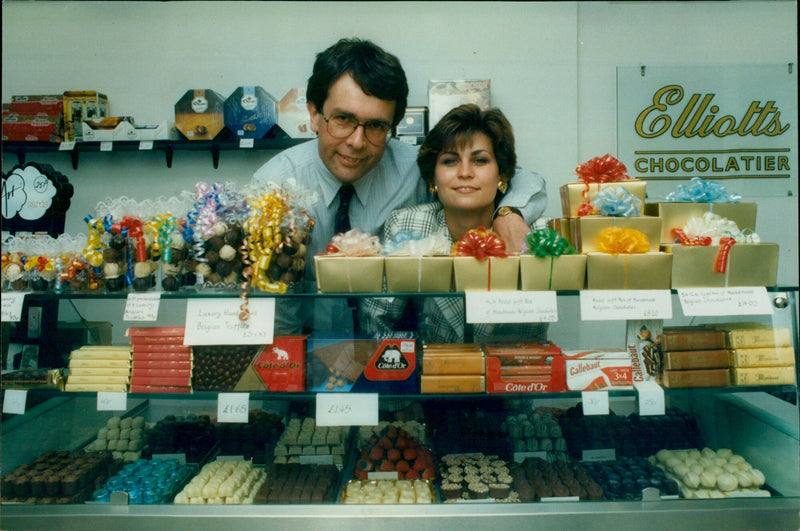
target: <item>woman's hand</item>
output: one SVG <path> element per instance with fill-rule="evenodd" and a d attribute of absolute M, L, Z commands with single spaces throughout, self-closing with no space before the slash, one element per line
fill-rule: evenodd
<path fill-rule="evenodd" d="M 498 234 L 503 240 L 506 245 L 507 252 L 510 254 L 519 254 L 525 243 L 525 237 L 530 231 L 530 229 L 521 216 L 513 213 L 507 215 L 498 217 L 494 220 L 492 230 Z"/>

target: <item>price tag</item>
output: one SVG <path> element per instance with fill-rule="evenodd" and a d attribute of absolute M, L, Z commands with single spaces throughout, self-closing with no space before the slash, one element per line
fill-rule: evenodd
<path fill-rule="evenodd" d="M 97 411 L 127 411 L 127 393 L 121 392 L 97 392 Z"/>
<path fill-rule="evenodd" d="M 594 462 L 599 461 L 612 461 L 616 459 L 615 450 L 613 447 L 608 449 L 588 449 L 582 450 L 582 461 L 590 461 Z"/>
<path fill-rule="evenodd" d="M 584 415 L 609 415 L 609 397 L 607 391 L 582 391 L 582 406 Z"/>
<path fill-rule="evenodd" d="M 316 425 L 321 426 L 372 426 L 378 424 L 379 395 L 375 393 L 316 393 Z"/>
<path fill-rule="evenodd" d="M 249 149 L 254 147 L 254 139 L 250 138 L 242 138 L 244 139 L 240 139 L 239 146 L 240 149 Z"/>
<path fill-rule="evenodd" d="M 156 321 L 158 314 L 160 303 L 161 292 L 149 292 L 147 293 L 129 293 L 127 296 L 123 319 L 125 321 Z"/>
<path fill-rule="evenodd" d="M 672 319 L 672 300 L 670 290 L 582 290 L 580 294 L 581 316 L 582 320 L 624 320 L 647 319 Z"/>
<path fill-rule="evenodd" d="M 189 345 L 247 345 L 256 344 L 261 345 L 272 344 L 274 331 L 275 298 L 262 298 L 248 299 L 249 318 L 244 321 L 240 320 L 242 300 L 238 298 L 215 299 L 213 304 L 201 299 L 191 299 L 187 301 L 184 344 Z"/>
<path fill-rule="evenodd" d="M 514 462 L 518 463 L 522 463 L 525 459 L 529 457 L 534 458 L 539 458 L 547 461 L 547 451 L 535 451 L 533 452 L 514 452 L 513 457 Z"/>
<path fill-rule="evenodd" d="M 639 411 L 639 415 L 644 416 L 665 415 L 665 404 L 664 391 L 655 381 L 649 380 L 642 382 L 634 382 L 634 386 L 638 393 Z"/>
<path fill-rule="evenodd" d="M 299 463 L 302 464 L 327 465 L 333 465 L 333 455 L 329 454 L 325 455 L 299 455 Z"/>
<path fill-rule="evenodd" d="M 27 390 L 15 390 L 7 389 L 5 393 L 3 401 L 3 414 L 24 414 L 26 408 Z"/>
<path fill-rule="evenodd" d="M 556 291 L 467 291 L 465 295 L 466 301 L 466 322 L 471 323 L 533 323 L 558 322 L 558 313 Z"/>
<path fill-rule="evenodd" d="M 59 151 L 71 151 L 74 149 L 76 142 L 74 141 L 62 141 L 59 145 Z"/>
<path fill-rule="evenodd" d="M 25 292 L 3 292 L 0 298 L 1 304 L 1 311 L 0 320 L 3 322 L 20 322 L 25 294 Z"/>
<path fill-rule="evenodd" d="M 773 310 L 765 287 L 739 287 L 735 288 L 711 288 L 681 289 L 677 291 L 684 315 L 689 316 L 719 316 L 742 315 L 771 315 Z"/>
<path fill-rule="evenodd" d="M 138 149 L 141 150 L 152 150 L 154 145 L 153 141 L 140 141 L 139 144 Z"/>
<path fill-rule="evenodd" d="M 104 141 L 100 143 L 100 151 L 112 151 L 113 149 L 113 142 L 111 141 Z"/>
<path fill-rule="evenodd" d="M 218 393 L 217 420 L 220 423 L 247 423 L 249 414 L 249 393 Z"/>

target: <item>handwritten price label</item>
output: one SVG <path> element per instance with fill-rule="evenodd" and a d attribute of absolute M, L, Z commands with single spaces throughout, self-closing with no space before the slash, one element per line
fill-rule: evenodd
<path fill-rule="evenodd" d="M 254 147 L 254 139 L 250 138 L 245 138 L 247 139 L 240 139 L 239 146 L 240 149 L 250 149 Z"/>
<path fill-rule="evenodd" d="M 3 292 L 0 298 L 2 311 L 0 318 L 1 322 L 19 322 L 21 317 L 25 294 L 24 292 Z"/>
<path fill-rule="evenodd" d="M 100 147 L 99 150 L 105 152 L 109 152 L 113 150 L 113 142 L 111 141 L 104 141 L 100 143 Z"/>
<path fill-rule="evenodd" d="M 558 322 L 558 310 L 556 293 L 552 291 L 499 291 L 495 292 L 487 291 L 467 291 L 465 295 L 466 301 L 466 319 L 468 323 L 529 323 Z"/>
<path fill-rule="evenodd" d="M 154 145 L 153 141 L 140 141 L 138 147 L 139 150 L 143 151 L 152 150 Z"/>
<path fill-rule="evenodd" d="M 648 319 L 672 319 L 672 300 L 670 290 L 582 290 L 580 294 L 581 316 L 582 320 L 625 320 Z"/>
<path fill-rule="evenodd" d="M 664 390 L 655 382 L 650 380 L 642 382 L 634 382 L 634 386 L 638 392 L 639 414 L 642 416 L 665 415 L 665 405 Z"/>
<path fill-rule="evenodd" d="M 249 415 L 249 393 L 218 393 L 217 420 L 220 423 L 247 423 Z"/>
<path fill-rule="evenodd" d="M 742 315 L 772 315 L 773 309 L 765 287 L 742 287 L 734 288 L 680 289 L 678 294 L 683 312 L 686 316 L 719 316 Z"/>
<path fill-rule="evenodd" d="M 258 298 L 248 300 L 249 318 L 245 321 L 240 320 L 242 300 L 237 298 L 215 299 L 213 305 L 201 299 L 191 299 L 187 301 L 184 345 L 250 345 L 254 344 L 261 345 L 273 343 L 275 307 L 275 298 Z"/>
<path fill-rule="evenodd" d="M 345 426 L 378 425 L 379 394 L 375 393 L 317 393 L 316 398 L 316 425 L 321 426 Z"/>
<path fill-rule="evenodd" d="M 127 393 L 121 392 L 97 392 L 97 411 L 127 411 Z"/>
<path fill-rule="evenodd" d="M 27 395 L 27 390 L 12 390 L 10 389 L 5 391 L 3 402 L 3 414 L 25 414 Z"/>
<path fill-rule="evenodd" d="M 582 391 L 582 397 L 583 411 L 584 415 L 609 415 L 609 396 L 607 391 Z"/>
<path fill-rule="evenodd" d="M 129 293 L 126 300 L 126 304 L 123 319 L 125 321 L 156 321 L 160 304 L 160 292 L 151 292 L 149 293 Z"/>
<path fill-rule="evenodd" d="M 59 151 L 72 151 L 77 143 L 74 141 L 62 141 L 59 145 Z"/>

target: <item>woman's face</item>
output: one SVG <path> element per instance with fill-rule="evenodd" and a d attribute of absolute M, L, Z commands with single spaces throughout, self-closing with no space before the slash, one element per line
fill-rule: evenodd
<path fill-rule="evenodd" d="M 477 133 L 461 149 L 443 150 L 437 158 L 434 180 L 438 190 L 438 195 L 445 208 L 452 211 L 473 211 L 494 210 L 494 201 L 500 180 L 498 163 L 495 158 L 491 141 L 485 133 Z"/>

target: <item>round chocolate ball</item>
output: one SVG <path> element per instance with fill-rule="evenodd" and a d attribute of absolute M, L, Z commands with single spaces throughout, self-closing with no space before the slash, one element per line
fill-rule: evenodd
<path fill-rule="evenodd" d="M 110 247 L 108 247 L 103 250 L 103 261 L 107 263 L 120 261 L 122 258 L 122 254 L 121 250 Z"/>
<path fill-rule="evenodd" d="M 136 277 L 133 282 L 133 286 L 134 290 L 139 291 L 145 291 L 150 288 L 150 281 L 148 277 Z"/>
<path fill-rule="evenodd" d="M 224 242 L 229 245 L 236 247 L 242 244 L 243 236 L 243 230 L 239 226 L 234 226 L 227 231 L 224 236 Z"/>
<path fill-rule="evenodd" d="M 161 282 L 162 288 L 166 291 L 178 291 L 181 285 L 180 280 L 175 276 L 165 276 Z"/>
<path fill-rule="evenodd" d="M 125 288 L 125 280 L 123 276 L 119 276 L 112 278 L 106 278 L 106 287 L 108 291 L 119 291 Z"/>
<path fill-rule="evenodd" d="M 182 281 L 183 285 L 187 286 L 191 286 L 195 285 L 197 281 L 197 277 L 195 273 L 191 272 L 188 272 L 183 275 Z"/>
<path fill-rule="evenodd" d="M 214 267 L 215 272 L 219 274 L 222 278 L 229 276 L 233 270 L 233 266 L 231 262 L 221 260 L 216 263 Z"/>
<path fill-rule="evenodd" d="M 207 261 L 207 262 L 210 266 L 214 266 L 219 260 L 219 256 L 218 252 L 212 250 L 205 252 L 204 257 Z"/>
<path fill-rule="evenodd" d="M 112 249 L 121 250 L 125 248 L 127 244 L 127 240 L 123 235 L 119 234 L 114 234 L 111 238 L 109 245 Z"/>
<path fill-rule="evenodd" d="M 28 283 L 26 279 L 22 278 L 18 278 L 11 283 L 11 286 L 13 290 L 20 291 L 27 289 L 28 285 Z"/>
<path fill-rule="evenodd" d="M 35 291 L 46 291 L 49 287 L 49 282 L 43 278 L 37 277 L 31 281 L 31 288 Z"/>
<path fill-rule="evenodd" d="M 217 273 L 211 273 L 205 278 L 206 282 L 207 282 L 213 285 L 220 284 L 222 281 L 222 277 Z"/>
<path fill-rule="evenodd" d="M 223 238 L 219 236 L 214 236 L 206 241 L 206 248 L 213 250 L 218 252 L 225 244 Z"/>

